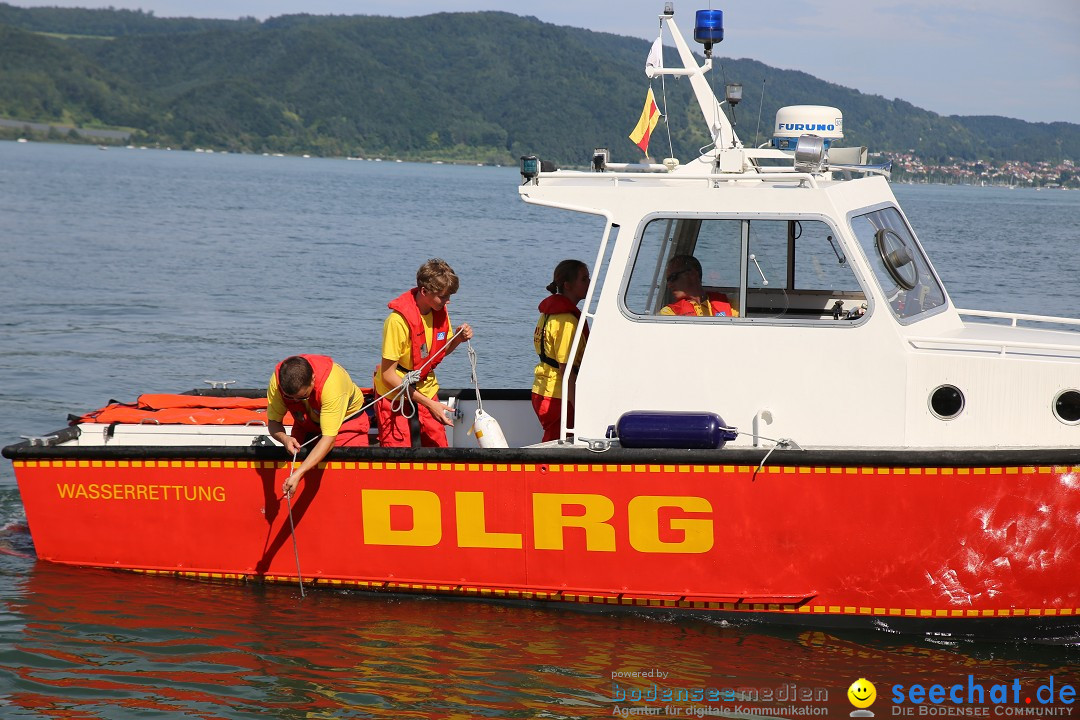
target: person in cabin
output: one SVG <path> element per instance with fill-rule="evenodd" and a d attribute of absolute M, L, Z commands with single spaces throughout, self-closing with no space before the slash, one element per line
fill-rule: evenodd
<path fill-rule="evenodd" d="M 459 278 L 443 259 L 435 258 L 427 261 L 417 271 L 416 286 L 387 304 L 391 311 L 384 322 L 381 361 L 374 375 L 375 390 L 380 397 L 401 385 L 407 372 L 416 369 L 421 371 L 420 381 L 411 388 L 411 398 L 416 411 L 411 418 L 393 409 L 395 397 L 381 397 L 376 406 L 379 443 L 385 447 L 448 447 L 445 427 L 454 425 L 446 411 L 450 409 L 440 402 L 437 395 L 439 387 L 434 371 L 436 365 L 464 341 L 473 338 L 473 331 L 469 324 L 462 323 L 457 333 L 453 332 L 446 309 L 451 297 L 459 289 Z M 406 412 L 412 406 L 405 402 Z"/>
<path fill-rule="evenodd" d="M 702 284 L 703 271 L 700 262 L 692 255 L 680 254 L 672 257 L 667 264 L 665 276 L 668 288 L 674 300 L 660 310 L 660 315 L 675 316 L 702 316 L 739 317 L 738 312 L 724 293 L 705 291 Z"/>
<path fill-rule="evenodd" d="M 269 434 L 294 455 L 311 436 L 322 435 L 299 466 L 292 472 L 283 485 L 284 492 L 291 495 L 305 474 L 323 460 L 334 446 L 367 446 L 370 423 L 366 412 L 361 412 L 364 402 L 363 390 L 357 387 L 345 369 L 326 355 L 295 355 L 280 361 L 270 379 L 267 392 L 267 421 Z M 283 422 L 286 411 L 293 416 L 292 434 L 286 434 Z"/>
<path fill-rule="evenodd" d="M 554 270 L 552 282 L 546 288 L 550 294 L 539 305 L 540 317 L 534 330 L 533 343 L 540 360 L 534 370 L 534 383 L 532 389 L 532 405 L 543 429 L 543 442 L 558 439 L 561 428 L 561 417 L 563 378 L 569 364 L 571 379 L 567 401 L 567 424 L 572 427 L 574 419 L 574 382 L 577 372 L 577 367 L 588 336 L 588 326 L 584 326 L 582 338 L 575 363 L 570 363 L 570 348 L 581 314 L 576 305 L 587 295 L 590 281 L 588 268 L 581 260 L 568 259 L 560 262 Z"/>

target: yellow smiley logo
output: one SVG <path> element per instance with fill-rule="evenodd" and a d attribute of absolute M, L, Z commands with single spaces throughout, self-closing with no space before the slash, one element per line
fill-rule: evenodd
<path fill-rule="evenodd" d="M 876 699 L 876 688 L 872 683 L 864 678 L 860 678 L 851 684 L 848 689 L 847 694 L 849 700 L 854 707 L 864 709 L 872 705 Z"/>

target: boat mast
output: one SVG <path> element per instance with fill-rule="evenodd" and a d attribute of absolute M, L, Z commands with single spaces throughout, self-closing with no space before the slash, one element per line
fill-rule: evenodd
<path fill-rule="evenodd" d="M 716 97 L 706 77 L 706 73 L 712 68 L 711 44 L 706 44 L 706 63 L 700 67 L 674 20 L 674 13 L 666 12 L 658 17 L 668 26 L 684 68 L 646 67 L 646 73 L 650 78 L 658 75 L 679 76 L 688 76 L 694 93 L 715 146 L 720 153 L 731 148 L 741 150 L 743 146 Z M 739 165 L 741 169 L 741 152 Z"/>

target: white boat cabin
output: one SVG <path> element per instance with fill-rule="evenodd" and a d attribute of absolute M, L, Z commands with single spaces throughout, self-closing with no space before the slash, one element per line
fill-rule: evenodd
<path fill-rule="evenodd" d="M 540 172 L 524 158 L 521 198 L 528 203 L 603 216 L 606 227 L 592 273 L 594 285 L 584 303 L 592 328 L 577 378 L 575 427 L 566 429 L 578 439 L 601 439 L 623 413 L 634 410 L 714 412 L 741 431 L 733 446 L 771 445 L 784 438 L 792 448 L 941 448 L 1068 447 L 1080 443 L 1080 320 L 958 310 L 954 306 L 883 175 L 887 168 L 865 165 L 866 149 L 830 147 L 843 128 L 839 110 L 815 107 L 785 108 L 778 116 L 773 148 L 744 148 L 703 75 L 712 60 L 699 67 L 669 14 L 663 15 L 685 67 L 676 69 L 649 68 L 650 73 L 688 75 L 715 141 L 714 148 L 686 165 L 669 158 L 663 164 L 613 167 L 599 151 L 592 171 Z M 658 313 L 671 300 L 664 277 L 669 258 L 689 254 L 702 264 L 704 289 L 726 294 L 738 317 L 672 317 Z M 800 111 L 816 114 L 804 126 L 791 121 Z M 817 122 L 832 111 L 835 124 Z"/>

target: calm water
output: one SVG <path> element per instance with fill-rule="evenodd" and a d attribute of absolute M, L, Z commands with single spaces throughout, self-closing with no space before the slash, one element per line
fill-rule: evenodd
<path fill-rule="evenodd" d="M 275 362 L 299 350 L 333 355 L 362 383 L 375 365 L 386 302 L 412 283 L 417 265 L 432 255 L 447 258 L 463 281 L 450 315 L 475 326 L 480 382 L 486 387 L 525 387 L 531 381 L 533 313 L 556 261 L 568 256 L 592 261 L 601 226 L 597 219 L 532 208 L 517 200 L 515 168 L 464 167 L 111 149 L 0 142 L 0 308 L 0 445 L 62 427 L 68 414 L 151 391 L 167 392 L 204 386 L 203 380 L 237 380 L 237 386 L 263 387 Z M 1051 677 L 1080 686 L 1079 648 L 898 638 L 874 633 L 843 634 L 740 628 L 702 621 L 319 591 L 302 600 L 295 588 L 211 584 L 36 564 L 9 462 L 0 463 L 0 718 L 98 718 L 601 717 L 650 703 L 621 701 L 612 681 L 640 687 L 824 689 L 830 716 L 847 717 L 846 687 L 859 676 L 873 680 L 882 696 L 893 683 L 1012 682 L 1034 689 Z M 1080 192 L 900 185 L 894 188 L 956 302 L 963 307 L 1080 316 Z M 464 352 L 439 367 L 443 385 L 469 385 Z M 612 674 L 651 671 L 667 677 L 623 680 Z M 680 716 L 724 703 L 681 703 Z"/>

